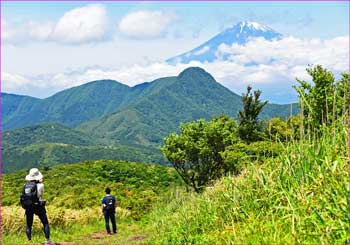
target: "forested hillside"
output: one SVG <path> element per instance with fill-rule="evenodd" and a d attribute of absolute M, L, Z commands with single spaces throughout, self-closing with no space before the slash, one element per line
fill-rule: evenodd
<path fill-rule="evenodd" d="M 157 148 L 162 144 L 163 138 L 172 131 L 176 131 L 180 123 L 192 121 L 202 118 L 206 119 L 223 114 L 236 118 L 238 112 L 242 107 L 241 97 L 219 84 L 209 73 L 198 67 L 186 69 L 176 77 L 161 78 L 149 83 L 145 83 L 132 87 L 110 80 L 95 81 L 60 92 L 48 98 L 42 100 L 29 97 L 3 94 L 4 108 L 3 124 L 5 129 L 3 141 L 4 146 L 3 157 L 3 171 L 8 172 L 37 165 L 44 166 L 51 166 L 61 163 L 69 163 L 87 160 L 107 159 L 139 161 L 168 164 Z M 260 115 L 261 119 L 267 119 L 277 116 L 284 118 L 290 117 L 291 110 L 294 114 L 298 112 L 298 105 L 287 105 L 267 104 Z"/>

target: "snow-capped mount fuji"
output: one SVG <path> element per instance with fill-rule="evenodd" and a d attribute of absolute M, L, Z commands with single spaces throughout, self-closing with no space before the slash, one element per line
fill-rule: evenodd
<path fill-rule="evenodd" d="M 170 64 L 182 63 L 186 64 L 192 61 L 208 62 L 212 62 L 218 58 L 216 56 L 219 46 L 223 44 L 231 46 L 234 43 L 241 45 L 247 43 L 250 39 L 255 38 L 262 37 L 266 39 L 266 40 L 281 39 L 282 35 L 271 28 L 265 25 L 260 24 L 256 22 L 243 21 L 238 23 L 232 27 L 225 30 L 199 46 L 192 50 L 166 60 Z"/>

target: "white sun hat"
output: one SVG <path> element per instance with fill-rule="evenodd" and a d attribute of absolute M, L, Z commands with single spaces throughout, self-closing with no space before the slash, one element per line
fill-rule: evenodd
<path fill-rule="evenodd" d="M 31 168 L 33 169 L 30 169 L 29 173 L 25 178 L 25 180 L 30 181 L 36 180 L 37 181 L 41 180 L 43 177 L 43 176 L 40 171 L 36 168 Z"/>

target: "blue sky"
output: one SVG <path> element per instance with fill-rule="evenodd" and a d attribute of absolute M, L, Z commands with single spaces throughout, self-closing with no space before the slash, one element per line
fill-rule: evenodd
<path fill-rule="evenodd" d="M 2 87 L 4 92 L 23 94 L 39 97 L 46 97 L 60 90 L 88 82 L 89 79 L 110 78 L 131 85 L 168 75 L 175 75 L 187 66 L 181 65 L 171 67 L 161 63 L 166 59 L 192 49 L 229 27 L 240 21 L 246 20 L 261 23 L 270 27 L 286 36 L 295 38 L 286 40 L 280 44 L 287 45 L 291 42 L 298 46 L 298 52 L 304 52 L 300 59 L 307 57 L 314 47 L 321 50 L 313 50 L 321 53 L 332 52 L 331 44 L 336 48 L 345 44 L 344 37 L 349 37 L 349 2 L 190 2 L 90 2 L 2 2 L 2 33 L 3 48 Z M 282 64 L 277 67 L 257 67 L 246 74 L 242 71 L 237 75 L 225 72 L 238 64 L 195 64 L 208 69 L 219 82 L 238 93 L 242 92 L 248 82 L 255 83 L 255 81 L 242 81 L 246 78 L 257 80 L 256 86 L 264 89 L 265 97 L 274 102 L 286 103 L 295 100 L 295 94 L 290 87 L 293 83 L 290 77 L 296 74 L 302 77 L 307 77 L 302 72 L 303 62 L 298 61 L 294 67 L 282 68 Z M 319 62 L 326 61 L 325 67 L 340 73 L 346 66 L 342 60 L 329 61 L 332 53 L 315 60 Z M 283 48 L 279 44 L 269 48 L 280 53 Z M 346 59 L 349 50 L 344 45 L 345 49 L 340 55 Z M 277 82 L 284 92 L 276 91 Z M 240 79 L 240 75 L 243 80 L 232 83 L 232 79 Z M 279 71 L 278 75 L 272 74 L 275 69 Z M 270 80 L 264 82 L 264 77 Z M 286 58 L 291 55 L 283 54 Z"/>
<path fill-rule="evenodd" d="M 210 28 L 207 30 L 215 33 L 219 31 L 223 28 L 231 25 L 238 21 L 244 20 L 257 21 L 284 31 L 286 33 L 302 37 L 331 37 L 348 34 L 348 3 L 343 1 L 315 2 L 209 2 L 145 2 L 107 2 L 99 1 L 98 3 L 105 5 L 108 9 L 108 15 L 116 22 L 127 13 L 131 11 L 141 10 L 154 10 L 173 11 L 183 18 L 181 20 L 183 27 L 191 27 L 194 25 L 204 25 Z M 77 2 L 41 2 L 2 2 L 3 18 L 19 22 L 30 20 L 44 21 L 49 19 L 58 20 L 66 12 L 72 9 L 85 6 L 92 3 L 91 1 L 85 2 L 81 1 Z M 191 32 L 188 28 L 185 32 Z"/>

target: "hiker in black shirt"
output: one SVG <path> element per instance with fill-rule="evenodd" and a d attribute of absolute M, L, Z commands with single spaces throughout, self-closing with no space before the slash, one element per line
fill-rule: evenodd
<path fill-rule="evenodd" d="M 103 197 L 102 202 L 102 210 L 105 220 L 105 226 L 108 234 L 111 234 L 111 232 L 109 224 L 109 219 L 111 220 L 113 231 L 113 233 L 117 233 L 117 229 L 115 215 L 115 208 L 116 198 L 112 195 L 109 193 L 111 192 L 110 188 L 107 187 L 105 190 L 106 194 L 107 195 Z"/>
<path fill-rule="evenodd" d="M 45 202 L 43 198 L 44 185 L 43 184 L 43 176 L 37 168 L 31 168 L 29 174 L 24 179 L 29 182 L 24 185 L 21 197 L 21 206 L 25 209 L 26 221 L 26 234 L 29 241 L 31 241 L 31 234 L 33 222 L 34 214 L 38 216 L 40 220 L 43 225 L 45 236 L 46 239 L 45 244 L 51 244 L 50 237 L 50 229 L 45 207 Z"/>

